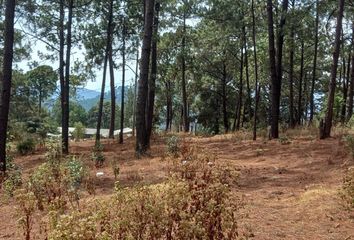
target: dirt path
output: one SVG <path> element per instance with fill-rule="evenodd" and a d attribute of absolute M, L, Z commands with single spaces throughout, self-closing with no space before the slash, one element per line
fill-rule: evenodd
<path fill-rule="evenodd" d="M 294 140 L 289 144 L 283 145 L 277 141 L 255 143 L 247 141 L 236 144 L 230 140 L 217 139 L 208 141 L 200 140 L 205 148 L 217 155 L 220 160 L 233 164 L 241 170 L 240 183 L 240 190 L 245 195 L 246 211 L 248 215 L 243 223 L 251 229 L 255 239 L 263 240 L 284 239 L 354 239 L 354 214 L 344 210 L 338 195 L 338 189 L 340 188 L 344 173 L 350 163 L 346 156 L 344 146 L 334 138 L 326 141 L 310 140 Z"/>
<path fill-rule="evenodd" d="M 256 141 L 241 141 L 233 136 L 229 135 L 209 138 L 192 138 L 187 141 L 200 147 L 209 153 L 215 154 L 218 160 L 235 166 L 240 172 L 239 187 L 234 190 L 242 193 L 246 204 L 243 212 L 246 216 L 241 221 L 240 227 L 250 229 L 252 238 L 259 240 L 294 239 L 318 240 L 323 239 L 343 240 L 354 239 L 354 212 L 349 212 L 342 206 L 338 193 L 345 171 L 354 162 L 347 157 L 344 145 L 336 139 L 331 139 L 324 141 L 305 139 L 292 140 L 289 144 L 282 145 L 279 141 Z M 153 142 L 152 156 L 146 159 L 136 160 L 134 156 L 133 139 L 128 140 L 126 144 L 121 145 L 108 141 L 104 142 L 105 155 L 108 161 L 116 160 L 121 167 L 120 182 L 128 186 L 133 184 L 137 181 L 142 181 L 148 184 L 163 181 L 165 174 L 166 163 L 160 160 L 165 148 L 162 140 L 158 138 Z M 0 202 L 0 239 L 21 239 L 20 231 L 16 226 L 16 219 L 14 215 L 14 207 L 9 203 Z M 112 167 L 108 163 L 104 168 L 100 170 L 106 173 L 104 177 L 96 180 L 97 197 L 110 195 L 115 182 Z M 29 157 L 22 157 L 15 159 L 28 173 L 45 160 L 42 152 Z M 73 144 L 71 151 L 88 159 L 93 145 L 91 141 Z"/>

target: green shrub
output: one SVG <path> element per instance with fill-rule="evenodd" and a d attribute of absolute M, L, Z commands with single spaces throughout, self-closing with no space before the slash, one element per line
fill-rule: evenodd
<path fill-rule="evenodd" d="M 287 136 L 280 136 L 278 140 L 281 145 L 287 145 L 291 143 L 291 142 L 288 138 Z"/>
<path fill-rule="evenodd" d="M 85 129 L 84 125 L 80 122 L 77 123 L 76 122 L 74 126 L 75 128 L 72 134 L 75 139 L 75 141 L 79 141 L 79 140 L 84 138 L 85 134 Z"/>
<path fill-rule="evenodd" d="M 33 153 L 35 149 L 36 144 L 33 138 L 25 138 L 25 139 L 19 142 L 16 147 L 19 154 L 24 155 L 26 155 L 30 153 Z"/>
<path fill-rule="evenodd" d="M 173 156 L 177 157 L 179 153 L 180 149 L 180 138 L 178 136 L 174 136 L 174 135 L 166 139 L 167 150 L 167 153 Z"/>
<path fill-rule="evenodd" d="M 19 188 L 22 184 L 22 173 L 20 169 L 8 169 L 7 175 L 4 182 L 2 184 L 3 189 L 7 196 L 12 197 L 14 193 L 15 190 Z"/>
<path fill-rule="evenodd" d="M 348 135 L 344 137 L 344 140 L 346 144 L 346 146 L 352 157 L 354 157 L 354 136 L 350 135 Z"/>
<path fill-rule="evenodd" d="M 137 186 L 130 188 L 122 188 L 117 181 L 115 189 L 116 193 L 112 198 L 89 204 L 81 210 L 62 215 L 50 225 L 49 238 L 54 240 L 61 239 L 133 239 L 238 239 L 242 238 L 237 226 L 239 209 L 242 205 L 238 197 L 231 193 L 231 189 L 235 184 L 239 174 L 234 168 L 218 164 L 211 156 L 197 154 L 198 150 L 193 148 L 185 148 L 179 158 L 170 158 L 171 166 L 169 179 L 164 183 L 147 186 Z"/>

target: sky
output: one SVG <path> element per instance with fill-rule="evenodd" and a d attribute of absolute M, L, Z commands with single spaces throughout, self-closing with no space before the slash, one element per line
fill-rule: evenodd
<path fill-rule="evenodd" d="M 36 61 L 41 65 L 47 65 L 52 66 L 54 70 L 58 69 L 58 62 L 56 61 L 53 62 L 48 60 L 42 60 L 39 56 L 39 52 L 48 53 L 46 49 L 46 45 L 38 40 L 30 40 L 31 44 L 32 52 L 30 55 L 31 57 L 16 64 L 18 68 L 26 72 L 26 71 L 30 70 L 29 64 L 34 61 Z M 95 71 L 96 77 L 95 81 L 88 80 L 84 88 L 97 91 L 101 91 L 101 87 L 103 75 L 103 69 Z M 134 83 L 135 74 L 130 68 L 135 70 L 136 66 L 135 65 L 135 61 L 128 61 L 127 63 L 130 67 L 126 66 L 126 85 L 133 85 Z M 84 61 L 84 51 L 77 48 L 72 48 L 71 63 L 75 62 L 77 60 Z M 115 69 L 115 82 L 116 87 L 121 86 L 122 76 L 122 69 Z M 106 82 L 105 91 L 109 91 L 110 86 L 109 81 L 110 80 L 109 75 L 109 71 L 107 71 L 107 75 Z M 121 60 L 119 59 L 115 61 L 117 65 L 121 65 Z"/>

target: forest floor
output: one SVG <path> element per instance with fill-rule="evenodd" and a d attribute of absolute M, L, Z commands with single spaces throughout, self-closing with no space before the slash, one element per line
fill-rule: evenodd
<path fill-rule="evenodd" d="M 265 240 L 288 239 L 295 239 L 318 240 L 322 239 L 345 240 L 354 239 L 354 212 L 344 208 L 339 194 L 344 174 L 349 167 L 354 165 L 354 161 L 347 153 L 345 145 L 339 137 L 319 141 L 314 137 L 298 134 L 287 141 L 270 141 L 258 140 L 254 142 L 246 139 L 242 135 L 234 135 L 230 134 L 212 137 L 185 137 L 186 142 L 197 145 L 207 152 L 217 156 L 217 161 L 221 161 L 235 166 L 240 172 L 239 186 L 235 190 L 243 195 L 244 202 L 243 217 L 239 221 L 240 228 L 247 228 L 251 233 L 251 239 Z M 126 140 L 126 144 L 120 145 L 110 140 L 103 140 L 104 154 L 107 160 L 119 162 L 120 170 L 119 181 L 125 186 L 133 185 L 139 182 L 150 184 L 163 181 L 166 176 L 166 161 L 162 161 L 166 148 L 163 138 L 154 136 L 150 158 L 135 159 L 134 152 L 134 142 L 132 138 Z M 16 225 L 15 209 L 11 201 L 0 201 L 0 239 L 22 239 L 20 230 Z M 95 180 L 97 198 L 104 197 L 113 193 L 115 180 L 112 168 L 108 162 L 101 170 L 91 170 L 104 172 L 104 176 Z M 30 156 L 16 157 L 15 161 L 23 168 L 25 174 L 32 172 L 37 166 L 45 161 L 43 152 L 39 151 Z M 89 158 L 94 142 L 89 140 L 76 143 L 72 143 L 71 152 Z"/>

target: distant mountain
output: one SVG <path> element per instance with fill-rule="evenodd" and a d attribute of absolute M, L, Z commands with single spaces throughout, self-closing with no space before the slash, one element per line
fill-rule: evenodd
<path fill-rule="evenodd" d="M 98 104 L 100 97 L 100 92 L 98 91 L 88 89 L 84 88 L 80 88 L 76 90 L 76 95 L 75 100 L 87 111 L 88 111 L 94 106 Z M 46 101 L 44 104 L 51 110 L 53 106 L 58 99 L 59 97 L 59 93 L 56 93 L 48 99 Z M 116 91 L 116 100 L 117 104 L 121 104 L 121 92 L 122 88 L 117 86 Z M 106 92 L 104 98 L 106 101 L 110 101 L 111 95 L 110 97 L 111 93 L 110 91 Z M 130 86 L 126 86 L 125 91 L 127 94 L 129 87 Z"/>
<path fill-rule="evenodd" d="M 97 91 L 84 88 L 79 88 L 78 90 L 77 88 L 76 95 L 77 93 L 77 98 L 78 100 L 82 100 L 94 98 L 98 97 L 100 94 L 101 93 Z"/>
<path fill-rule="evenodd" d="M 96 91 L 86 89 L 82 89 L 81 93 L 77 92 L 77 100 L 80 105 L 87 111 L 88 111 L 94 106 L 98 104 L 100 97 L 100 93 Z M 121 104 L 121 92 L 122 88 L 121 86 L 116 88 L 116 100 L 117 104 Z M 110 101 L 111 96 L 111 92 L 109 91 L 105 93 L 104 98 L 105 100 Z M 130 87 L 125 87 L 125 92 L 127 92 L 129 88 Z M 92 97 L 85 97 L 87 96 L 94 96 Z"/>

